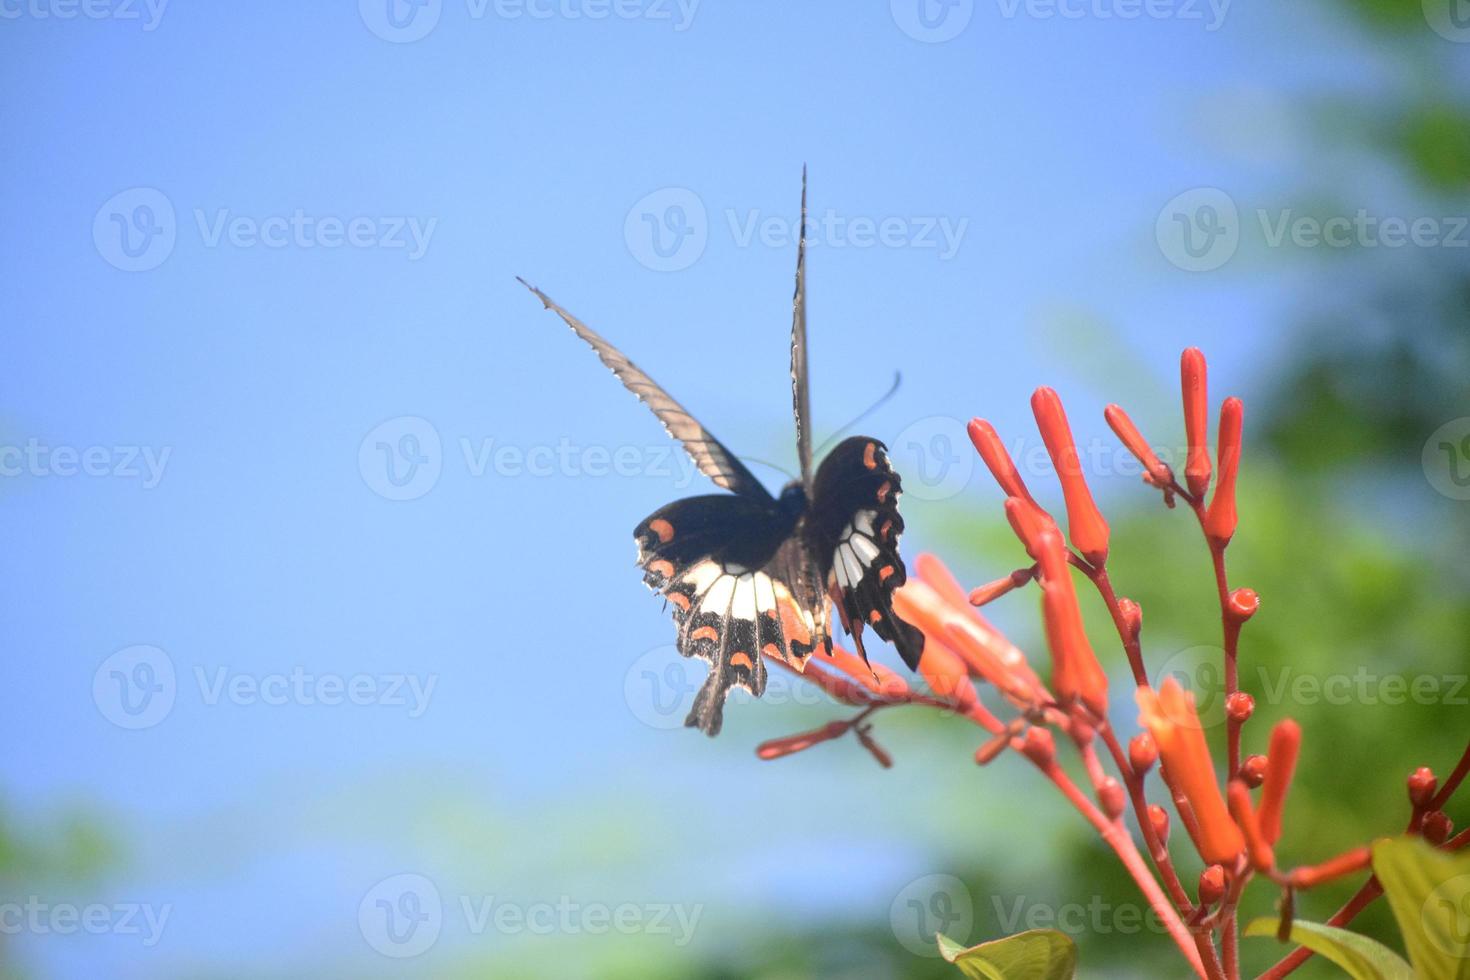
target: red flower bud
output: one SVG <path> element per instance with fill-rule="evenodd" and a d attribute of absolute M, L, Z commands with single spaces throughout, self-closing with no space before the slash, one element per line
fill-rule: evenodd
<path fill-rule="evenodd" d="M 1212 906 L 1218 902 L 1224 897 L 1226 885 L 1224 869 L 1220 864 L 1212 864 L 1202 871 L 1199 879 L 1198 896 L 1200 904 L 1206 906 Z"/>
<path fill-rule="evenodd" d="M 1280 839 L 1282 810 L 1293 777 L 1301 741 L 1301 728 L 1294 720 L 1286 719 L 1276 725 L 1271 732 L 1268 757 L 1269 761 L 1263 786 L 1258 816 L 1263 836 L 1268 843 L 1274 844 Z"/>
<path fill-rule="evenodd" d="M 1408 777 L 1407 784 L 1410 801 L 1415 809 L 1424 809 L 1434 797 L 1437 787 L 1437 778 L 1431 769 L 1427 767 L 1420 767 Z"/>
<path fill-rule="evenodd" d="M 1129 743 L 1129 757 L 1130 763 L 1135 773 L 1141 775 L 1147 772 L 1156 763 L 1158 756 L 1157 748 L 1151 735 L 1146 731 L 1135 736 Z"/>
<path fill-rule="evenodd" d="M 1123 409 L 1114 403 L 1105 408 L 1105 419 L 1123 444 L 1139 461 L 1145 468 L 1147 481 L 1160 488 L 1167 488 L 1172 484 L 1174 477 L 1171 469 L 1159 459 L 1149 444 L 1141 435 L 1132 421 Z"/>
<path fill-rule="evenodd" d="M 1255 707 L 1254 699 L 1249 693 L 1241 691 L 1235 691 L 1227 698 L 1226 705 L 1227 716 L 1236 723 L 1243 723 L 1251 717 Z"/>
<path fill-rule="evenodd" d="M 1241 447 L 1243 404 L 1238 398 L 1229 398 L 1222 404 L 1218 442 L 1219 475 L 1216 488 L 1204 521 L 1206 534 L 1217 547 L 1224 547 L 1233 536 L 1237 524 L 1236 485 Z"/>
<path fill-rule="evenodd" d="M 842 736 L 850 726 L 850 722 L 832 722 L 816 730 L 767 741 L 758 746 L 756 753 L 761 760 L 771 760 L 803 751 L 823 742 Z"/>
<path fill-rule="evenodd" d="M 1080 701 L 1101 718 L 1107 711 L 1107 679 L 1087 638 L 1063 543 L 1056 533 L 1046 533 L 1038 540 L 1042 585 L 1042 603 L 1045 631 L 1053 662 L 1052 683 L 1058 699 L 1064 702 Z"/>
<path fill-rule="evenodd" d="M 1443 810 L 1435 810 L 1426 814 L 1422 824 L 1421 833 L 1425 840 L 1432 845 L 1438 846 L 1448 840 L 1453 830 L 1453 822 Z"/>
<path fill-rule="evenodd" d="M 1136 640 L 1141 633 L 1142 623 L 1142 610 L 1138 603 L 1126 597 L 1122 597 L 1118 601 L 1119 608 L 1123 615 L 1130 637 Z"/>
<path fill-rule="evenodd" d="M 1022 750 L 1034 763 L 1043 768 L 1048 768 L 1055 762 L 1055 743 L 1053 735 L 1049 729 L 1032 726 L 1028 728 L 1023 738 Z"/>
<path fill-rule="evenodd" d="M 1259 787 L 1264 780 L 1268 765 L 1268 760 L 1266 756 L 1258 754 L 1246 756 L 1241 765 L 1239 777 L 1252 789 Z"/>
<path fill-rule="evenodd" d="M 1211 468 L 1207 444 L 1207 371 L 1205 357 L 1199 349 L 1191 347 L 1184 351 L 1181 358 L 1181 384 L 1187 444 L 1186 477 L 1189 490 L 1197 498 L 1202 498 L 1210 482 Z"/>
<path fill-rule="evenodd" d="M 968 600 L 971 605 L 978 607 L 985 605 L 1028 583 L 1035 577 L 1036 571 L 1035 565 L 1024 569 L 1019 569 L 1009 575 L 976 588 L 969 593 Z"/>
<path fill-rule="evenodd" d="M 1243 623 L 1252 618 L 1259 608 L 1260 602 L 1258 594 L 1253 589 L 1241 587 L 1231 591 L 1227 608 L 1228 613 L 1236 623 Z"/>
<path fill-rule="evenodd" d="M 1031 496 L 1011 458 L 993 427 L 988 421 L 976 418 L 971 420 L 967 428 L 971 441 L 996 480 L 1008 497 L 1020 498 L 1038 510 L 1041 509 Z"/>
<path fill-rule="evenodd" d="M 1126 809 L 1127 801 L 1127 794 L 1121 784 L 1114 778 L 1110 776 L 1104 779 L 1097 791 L 1098 801 L 1104 813 L 1112 820 L 1118 819 Z"/>
<path fill-rule="evenodd" d="M 1004 504 L 1006 516 L 1013 530 L 1033 561 L 1038 559 L 1039 555 L 1037 542 L 1042 535 L 1049 532 L 1059 532 L 1055 523 L 1048 514 L 1019 497 L 1008 497 Z"/>
<path fill-rule="evenodd" d="M 1161 843 L 1167 844 L 1170 830 L 1170 818 L 1168 813 L 1161 805 L 1153 804 L 1148 806 L 1147 811 L 1148 817 L 1155 833 Z"/>
<path fill-rule="evenodd" d="M 1100 567 L 1106 562 L 1110 529 L 1095 504 L 1087 484 L 1064 409 L 1057 393 L 1047 386 L 1036 389 L 1031 400 L 1034 416 L 1063 489 L 1068 518 L 1068 528 L 1071 541 L 1091 564 Z"/>
<path fill-rule="evenodd" d="M 1360 847 L 1315 866 L 1293 870 L 1289 876 L 1289 881 L 1292 887 L 1302 889 L 1309 888 L 1321 883 L 1339 878 L 1367 868 L 1371 861 L 1371 850 L 1367 847 Z"/>

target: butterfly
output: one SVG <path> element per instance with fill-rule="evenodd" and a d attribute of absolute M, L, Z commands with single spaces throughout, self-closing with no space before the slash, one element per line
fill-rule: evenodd
<path fill-rule="evenodd" d="M 519 280 L 591 347 L 624 386 L 646 404 L 705 476 L 728 493 L 690 497 L 662 506 L 633 530 L 645 583 L 672 606 L 680 654 L 709 661 L 710 670 L 684 722 L 713 736 L 721 729 L 725 699 L 735 686 L 760 697 L 768 680 L 764 658 L 775 658 L 801 672 L 814 651 L 833 652 L 828 599 L 865 662 L 864 627 L 895 646 L 908 667 L 916 669 L 924 643 L 920 631 L 894 614 L 892 597 L 907 575 L 897 544 L 904 525 L 897 508 L 902 484 L 879 440 L 859 435 L 842 440 L 813 471 L 808 380 L 805 273 L 807 190 L 804 170 L 791 344 L 791 380 L 800 475 L 774 498 L 745 465 L 682 406 L 614 346 L 525 280 Z"/>

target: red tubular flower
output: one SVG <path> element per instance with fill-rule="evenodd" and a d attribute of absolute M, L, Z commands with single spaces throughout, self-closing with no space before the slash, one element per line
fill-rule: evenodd
<path fill-rule="evenodd" d="M 1300 748 L 1301 730 L 1295 720 L 1285 719 L 1272 729 L 1269 746 L 1267 771 L 1263 785 L 1258 817 L 1263 835 L 1268 843 L 1274 844 L 1280 839 L 1282 813 L 1286 796 L 1292 780 Z"/>
<path fill-rule="evenodd" d="M 850 722 L 841 721 L 830 723 L 819 729 L 787 737 L 770 740 L 757 747 L 756 754 L 763 760 L 771 760 L 803 751 L 823 742 L 832 740 L 845 734 L 850 726 Z"/>
<path fill-rule="evenodd" d="M 1371 850 L 1367 847 L 1360 847 L 1315 866 L 1293 870 L 1289 876 L 1290 883 L 1294 887 L 1303 889 L 1353 873 L 1367 868 L 1371 861 Z"/>
<path fill-rule="evenodd" d="M 1035 566 L 1023 569 L 1019 569 L 1007 576 L 971 590 L 967 599 L 971 605 L 977 607 L 983 606 L 1030 582 L 1035 577 L 1036 571 Z"/>
<path fill-rule="evenodd" d="M 1188 488 L 1196 498 L 1202 498 L 1210 480 L 1211 468 L 1207 445 L 1207 371 L 1205 357 L 1199 349 L 1191 347 L 1184 351 L 1181 358 L 1181 383 L 1187 443 L 1187 455 L 1185 471 Z"/>
<path fill-rule="evenodd" d="M 1236 486 L 1242 441 L 1243 404 L 1237 397 L 1224 400 L 1221 410 L 1218 438 L 1218 479 L 1213 497 L 1209 505 L 1204 524 L 1206 534 L 1217 547 L 1224 547 L 1233 536 L 1237 525 Z"/>
<path fill-rule="evenodd" d="M 1038 542 L 1042 584 L 1042 605 L 1045 630 L 1053 662 L 1052 682 L 1059 702 L 1080 701 L 1099 717 L 1105 717 L 1107 706 L 1107 679 L 1087 638 L 1063 543 L 1057 533 L 1045 533 Z"/>
<path fill-rule="evenodd" d="M 1188 801 L 1200 831 L 1199 847 L 1202 857 L 1209 863 L 1231 864 L 1245 847 L 1241 832 L 1231 818 L 1221 793 L 1192 694 L 1185 692 L 1174 678 L 1170 676 L 1156 692 L 1150 687 L 1139 687 L 1135 695 L 1140 708 L 1140 720 L 1153 736 L 1168 777 Z"/>
<path fill-rule="evenodd" d="M 1063 406 L 1057 393 L 1049 387 L 1039 387 L 1030 400 L 1037 424 L 1062 486 L 1068 517 L 1068 527 L 1071 541 L 1090 563 L 1100 568 L 1106 561 L 1109 539 L 1109 527 L 1097 507 L 1088 487 Z"/>
<path fill-rule="evenodd" d="M 1228 790 L 1228 803 L 1230 812 L 1244 836 L 1247 854 L 1253 867 L 1258 871 L 1268 871 L 1275 866 L 1275 857 L 1271 846 L 1262 835 L 1258 819 L 1253 807 L 1248 786 L 1242 780 L 1231 780 Z"/>
<path fill-rule="evenodd" d="M 1144 467 L 1147 481 L 1160 488 L 1168 488 L 1173 483 L 1174 477 L 1171 468 L 1159 459 L 1150 445 L 1143 437 L 1123 408 L 1116 404 L 1110 404 L 1104 410 L 1105 419 L 1123 444 Z"/>
<path fill-rule="evenodd" d="M 1038 557 L 1037 540 L 1046 532 L 1060 531 L 1050 515 L 1019 497 L 1008 497 L 1004 505 L 1006 516 L 1013 530 L 1034 562 Z"/>
<path fill-rule="evenodd" d="M 971 420 L 967 428 L 971 441 L 998 483 L 1007 496 L 1022 499 L 1037 510 L 1042 510 L 1031 496 L 1011 458 L 993 427 L 988 421 L 977 418 Z"/>
<path fill-rule="evenodd" d="M 1055 741 L 1050 729 L 1036 727 L 1029 727 L 1022 739 L 1022 752 L 1028 756 L 1034 763 L 1043 768 L 1048 768 L 1055 763 Z"/>

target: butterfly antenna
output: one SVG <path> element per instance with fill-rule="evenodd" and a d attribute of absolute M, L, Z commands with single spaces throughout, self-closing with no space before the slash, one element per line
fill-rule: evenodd
<path fill-rule="evenodd" d="M 857 416 L 845 424 L 823 442 L 815 455 L 819 457 L 833 442 L 875 411 L 895 395 L 901 384 L 901 372 L 896 371 L 892 385 L 882 396 Z"/>

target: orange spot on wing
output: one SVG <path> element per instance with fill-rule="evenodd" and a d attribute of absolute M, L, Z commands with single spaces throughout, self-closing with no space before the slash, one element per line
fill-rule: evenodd
<path fill-rule="evenodd" d="M 883 618 L 881 611 L 875 609 L 870 613 L 869 617 L 870 623 L 877 624 L 881 622 Z"/>
<path fill-rule="evenodd" d="M 775 643 L 766 643 L 762 649 L 762 652 L 765 656 L 777 659 L 782 659 L 782 651 Z"/>
<path fill-rule="evenodd" d="M 672 524 L 666 520 L 661 518 L 653 520 L 649 524 L 649 529 L 653 531 L 662 543 L 667 543 L 672 540 L 674 533 L 674 528 Z"/>
<path fill-rule="evenodd" d="M 754 673 L 754 665 L 749 654 L 742 651 L 737 651 L 731 655 L 730 660 L 731 666 L 741 666 Z"/>
<path fill-rule="evenodd" d="M 895 574 L 895 568 L 891 565 L 886 565 L 879 569 L 879 573 L 880 583 L 885 581 L 890 577 Z"/>
<path fill-rule="evenodd" d="M 892 518 L 891 518 L 884 521 L 880 529 L 880 537 L 886 541 L 889 537 L 893 524 Z"/>
<path fill-rule="evenodd" d="M 695 641 L 706 639 L 713 641 L 718 641 L 719 637 L 719 633 L 717 629 L 711 626 L 702 626 L 695 630 L 691 634 L 691 639 Z"/>
<path fill-rule="evenodd" d="M 886 501 L 887 497 L 891 490 L 891 481 L 886 481 L 877 489 L 877 499 L 880 503 Z"/>
<path fill-rule="evenodd" d="M 675 570 L 673 564 L 666 560 L 660 559 L 651 562 L 646 566 L 649 571 L 660 575 L 666 578 L 672 578 Z"/>
<path fill-rule="evenodd" d="M 876 444 L 869 441 L 864 450 L 863 461 L 866 468 L 871 469 L 876 469 L 877 465 L 876 456 Z"/>
<path fill-rule="evenodd" d="M 674 591 L 667 594 L 668 599 L 677 606 L 684 612 L 688 612 L 691 604 L 689 597 L 681 592 Z"/>

